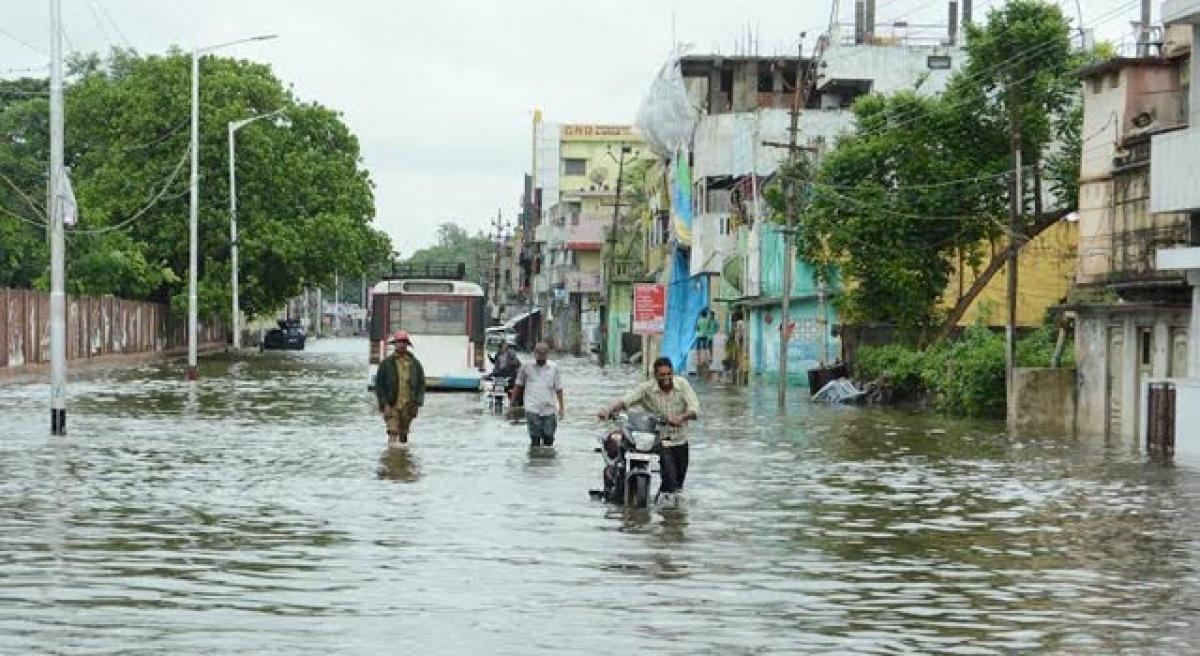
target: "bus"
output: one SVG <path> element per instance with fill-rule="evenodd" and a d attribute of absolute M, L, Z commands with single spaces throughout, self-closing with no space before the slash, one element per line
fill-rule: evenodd
<path fill-rule="evenodd" d="M 427 389 L 451 391 L 479 391 L 484 372 L 485 328 L 484 292 L 479 285 L 455 279 L 431 278 L 397 279 L 389 278 L 378 283 L 371 289 L 370 316 L 369 387 L 373 389 L 377 365 L 390 351 L 389 338 L 397 330 L 406 330 L 413 341 L 412 351 L 420 361 L 425 372 Z"/>

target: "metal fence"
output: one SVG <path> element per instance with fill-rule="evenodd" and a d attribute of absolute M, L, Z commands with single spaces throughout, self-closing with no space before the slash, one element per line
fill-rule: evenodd
<path fill-rule="evenodd" d="M 167 351 L 186 346 L 186 318 L 171 315 L 167 307 L 160 304 L 125 300 L 107 296 L 101 298 L 81 297 L 67 297 L 67 360 L 77 360 L 103 356 Z M 0 289 L 0 369 L 48 363 L 50 355 L 50 307 L 49 294 L 32 290 Z M 219 322 L 211 321 L 201 323 L 199 338 L 201 344 L 224 343 L 227 332 Z"/>

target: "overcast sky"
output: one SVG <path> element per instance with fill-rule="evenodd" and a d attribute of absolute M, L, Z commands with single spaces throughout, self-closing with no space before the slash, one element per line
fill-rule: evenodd
<path fill-rule="evenodd" d="M 130 45 L 142 53 L 161 52 L 171 45 L 207 45 L 264 33 L 279 33 L 279 40 L 233 47 L 224 54 L 270 63 L 283 82 L 293 84 L 298 96 L 340 110 L 361 142 L 365 161 L 377 186 L 377 224 L 392 235 L 396 248 L 406 254 L 433 242 L 437 223 L 455 221 L 471 230 L 485 229 L 499 208 L 509 221 L 516 215 L 523 174 L 529 169 L 532 109 L 541 106 L 548 121 L 631 123 L 644 89 L 670 49 L 673 28 L 678 40 L 704 52 L 732 52 L 748 31 L 756 33 L 761 54 L 794 51 L 797 35 L 806 30 L 810 40 L 829 22 L 829 0 L 431 0 L 63 0 L 68 50 L 105 51 L 111 44 Z M 49 0 L 0 0 L 0 76 L 16 77 L 15 69 L 43 65 L 48 51 Z M 945 22 L 946 0 L 878 0 L 879 23 L 897 20 Z M 1137 17 L 1137 2 L 1128 0 L 1083 0 L 1085 22 L 1105 17 L 1101 32 L 1117 36 Z M 844 21 L 853 18 L 853 0 L 842 0 Z M 976 0 L 977 17 L 993 2 Z M 1075 2 L 1062 1 L 1073 17 Z"/>

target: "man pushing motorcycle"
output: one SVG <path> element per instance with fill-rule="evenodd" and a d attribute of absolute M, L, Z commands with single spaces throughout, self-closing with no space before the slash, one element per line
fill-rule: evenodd
<path fill-rule="evenodd" d="M 607 419 L 627 408 L 638 406 L 649 412 L 665 419 L 667 425 L 663 428 L 660 458 L 662 483 L 660 493 L 676 494 L 682 489 L 687 472 L 689 459 L 687 423 L 698 418 L 699 400 L 686 378 L 675 375 L 671 359 L 662 356 L 653 363 L 653 380 L 641 383 L 632 390 L 619 402 L 598 414 L 599 419 Z"/>

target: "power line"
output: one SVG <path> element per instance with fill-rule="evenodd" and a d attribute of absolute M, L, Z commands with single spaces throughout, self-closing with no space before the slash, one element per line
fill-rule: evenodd
<path fill-rule="evenodd" d="M 40 65 L 42 66 L 19 67 L 0 69 L 0 75 L 7 75 L 16 73 L 44 72 L 48 73 L 48 65 Z"/>
<path fill-rule="evenodd" d="M 99 9 L 100 13 L 107 19 L 120 39 L 125 44 L 127 48 L 133 49 L 132 44 L 120 27 L 118 23 L 114 20 L 102 3 L 98 0 L 91 0 L 94 7 Z"/>
<path fill-rule="evenodd" d="M 41 229 L 45 229 L 48 225 L 43 221 L 39 221 L 28 218 L 4 207 L 0 205 L 0 212 L 25 223 L 32 225 Z"/>
<path fill-rule="evenodd" d="M 103 21 L 97 8 L 96 2 L 94 0 L 90 0 L 88 4 L 95 22 L 100 31 L 103 36 L 105 41 L 109 46 L 111 48 L 115 47 L 108 28 Z"/>
<path fill-rule="evenodd" d="M 47 57 L 51 56 L 47 52 L 33 45 L 21 38 L 1 27 L 0 28 L 0 34 L 1 34 L 24 46 L 32 51 Z"/>
<path fill-rule="evenodd" d="M 45 220 L 47 216 L 45 209 L 41 207 L 31 198 L 10 178 L 2 173 L 0 173 L 0 180 L 2 180 L 10 186 L 16 194 L 22 198 L 30 208 L 34 210 L 35 214 Z"/>
<path fill-rule="evenodd" d="M 179 175 L 187 161 L 190 150 L 190 146 L 185 149 L 176 167 L 162 183 L 159 189 L 145 206 L 126 219 L 114 225 L 93 229 L 77 229 L 70 231 L 75 235 L 93 235 L 102 234 L 122 229 L 141 217 L 165 197 L 168 189 L 174 182 Z M 189 191 L 190 187 L 182 192 L 169 198 L 176 198 Z"/>

